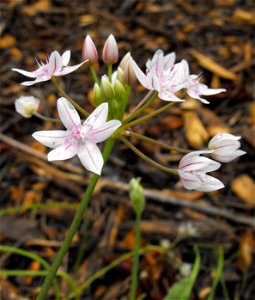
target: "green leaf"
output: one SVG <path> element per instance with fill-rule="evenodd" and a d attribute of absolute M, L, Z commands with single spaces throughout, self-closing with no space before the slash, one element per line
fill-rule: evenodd
<path fill-rule="evenodd" d="M 193 281 L 191 277 L 187 277 L 177 282 L 169 289 L 168 293 L 164 299 L 165 300 L 185 300 L 189 299 L 190 294 L 192 289 L 193 283 Z"/>

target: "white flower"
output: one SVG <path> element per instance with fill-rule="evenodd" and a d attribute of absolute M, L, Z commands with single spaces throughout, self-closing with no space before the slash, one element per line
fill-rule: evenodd
<path fill-rule="evenodd" d="M 241 145 L 239 141 L 241 137 L 239 136 L 235 136 L 231 134 L 224 133 L 220 133 L 216 135 L 209 141 L 208 148 L 213 151 L 211 154 L 212 157 L 218 161 L 226 163 L 231 161 L 238 157 L 243 155 L 247 153 L 246 152 L 238 149 Z"/>
<path fill-rule="evenodd" d="M 35 78 L 35 80 L 23 82 L 22 85 L 29 86 L 39 82 L 42 82 L 50 80 L 52 76 L 60 76 L 68 74 L 76 70 L 77 69 L 87 61 L 85 61 L 79 64 L 72 66 L 67 66 L 70 60 L 71 53 L 70 50 L 66 50 L 61 56 L 57 51 L 53 51 L 50 55 L 49 60 L 45 63 L 41 62 L 37 62 L 39 67 L 39 68 L 34 71 L 31 72 L 20 69 L 13 68 L 12 70 L 22 74 L 28 77 Z"/>
<path fill-rule="evenodd" d="M 206 174 L 207 172 L 211 172 L 217 170 L 221 165 L 221 164 L 210 159 L 205 157 L 201 157 L 200 154 L 211 153 L 214 151 L 195 151 L 188 154 L 184 156 L 181 160 L 179 164 L 179 168 L 178 172 L 181 180 L 185 188 L 189 190 L 196 190 L 206 192 L 210 192 L 224 187 L 223 183 L 219 180 L 213 177 Z"/>
<path fill-rule="evenodd" d="M 171 53 L 164 57 L 162 50 L 158 50 L 154 55 L 151 61 L 147 61 L 147 69 L 145 75 L 133 60 L 133 68 L 137 78 L 142 85 L 146 88 L 150 90 L 154 90 L 158 92 L 158 97 L 163 100 L 168 101 L 184 101 L 176 96 L 175 93 L 176 93 L 187 86 L 188 79 L 189 73 L 189 67 L 187 61 L 183 60 L 179 63 L 173 65 L 175 58 L 175 54 Z"/>
<path fill-rule="evenodd" d="M 205 99 L 200 97 L 200 95 L 214 95 L 223 92 L 227 91 L 226 90 L 222 88 L 218 89 L 210 88 L 209 89 L 207 85 L 200 83 L 199 82 L 200 76 L 198 75 L 190 75 L 188 81 L 187 92 L 191 98 L 197 99 L 206 104 L 207 104 L 210 102 Z"/>
<path fill-rule="evenodd" d="M 21 96 L 21 97 L 15 100 L 15 108 L 18 113 L 27 118 L 29 118 L 36 112 L 38 108 L 40 103 L 39 99 L 36 98 L 32 96 Z"/>
<path fill-rule="evenodd" d="M 33 137 L 45 146 L 55 149 L 48 153 L 48 159 L 49 161 L 69 159 L 77 155 L 85 168 L 101 176 L 101 171 L 104 163 L 102 155 L 97 145 L 99 143 L 105 140 L 109 137 L 121 126 L 121 122 L 118 120 L 111 120 L 107 122 L 108 110 L 108 103 L 103 103 L 98 106 L 82 124 L 79 116 L 73 105 L 69 103 L 64 97 L 58 99 L 57 105 L 60 118 L 67 130 L 42 131 L 34 132 Z"/>

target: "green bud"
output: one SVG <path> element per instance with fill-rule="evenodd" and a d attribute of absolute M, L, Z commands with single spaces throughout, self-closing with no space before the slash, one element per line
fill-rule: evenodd
<path fill-rule="evenodd" d="M 95 83 L 93 89 L 93 101 L 96 105 L 97 107 L 100 103 L 101 105 L 102 99 L 102 95 L 100 87 L 97 83 Z"/>
<path fill-rule="evenodd" d="M 108 99 L 110 99 L 114 98 L 114 94 L 115 95 L 113 87 L 111 83 L 106 75 L 104 75 L 103 77 L 102 75 L 101 83 L 101 87 L 104 94 Z"/>
<path fill-rule="evenodd" d="M 114 85 L 114 89 L 117 100 L 121 101 L 123 101 L 121 100 L 126 98 L 126 89 L 122 83 L 117 79 L 116 80 Z"/>
<path fill-rule="evenodd" d="M 116 78 L 122 83 L 123 83 L 123 71 L 119 66 L 117 70 L 117 74 Z"/>
<path fill-rule="evenodd" d="M 134 178 L 130 181 L 129 188 L 129 193 L 132 205 L 137 215 L 139 215 L 143 212 L 145 205 L 145 200 L 144 195 L 143 188 L 140 183 L 141 178 Z"/>

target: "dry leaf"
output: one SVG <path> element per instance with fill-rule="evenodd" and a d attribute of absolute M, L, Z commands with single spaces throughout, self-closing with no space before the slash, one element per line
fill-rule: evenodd
<path fill-rule="evenodd" d="M 16 38 L 14 36 L 10 35 L 6 35 L 1 38 L 0 39 L 0 49 L 10 48 L 12 46 L 16 43 Z"/>
<path fill-rule="evenodd" d="M 237 80 L 238 78 L 238 77 L 235 73 L 231 72 L 222 66 L 217 63 L 207 56 L 192 48 L 191 53 L 198 61 L 201 66 L 222 78 L 233 80 Z"/>
<path fill-rule="evenodd" d="M 239 255 L 237 263 L 240 270 L 243 271 L 244 271 L 252 265 L 253 261 L 253 250 L 255 243 L 255 238 L 253 232 L 251 228 L 250 228 L 245 231 L 245 232 L 240 238 L 239 251 Z"/>
<path fill-rule="evenodd" d="M 232 189 L 237 195 L 240 199 L 250 205 L 255 206 L 255 183 L 252 179 L 252 178 L 247 175 L 240 175 L 240 176 L 233 180 L 231 184 Z"/>
<path fill-rule="evenodd" d="M 196 113 L 197 112 L 184 112 L 183 117 L 184 115 L 184 129 L 186 137 L 190 146 L 197 149 L 202 148 L 205 142 L 208 141 L 209 136 L 207 131 Z"/>
<path fill-rule="evenodd" d="M 79 22 L 80 26 L 87 26 L 95 23 L 96 21 L 96 17 L 90 14 L 84 14 L 86 15 L 81 15 L 79 18 Z"/>

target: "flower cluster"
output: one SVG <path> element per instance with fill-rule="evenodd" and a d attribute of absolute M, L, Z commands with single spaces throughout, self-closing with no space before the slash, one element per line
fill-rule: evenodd
<path fill-rule="evenodd" d="M 188 62 L 184 60 L 175 64 L 176 56 L 174 52 L 164 56 L 163 50 L 158 50 L 151 59 L 147 61 L 145 74 L 140 68 L 129 53 L 124 56 L 116 70 L 112 73 L 112 67 L 119 59 L 118 45 L 113 35 L 109 36 L 104 45 L 101 58 L 108 68 L 108 72 L 99 79 L 93 66 L 94 63 L 99 61 L 98 51 L 90 35 L 85 38 L 82 50 L 82 62 L 73 66 L 68 66 L 70 55 L 69 49 L 61 55 L 56 51 L 52 51 L 46 63 L 38 62 L 39 68 L 31 72 L 14 68 L 13 70 L 35 80 L 21 83 L 29 86 L 41 82 L 51 80 L 62 97 L 58 99 L 57 106 L 59 117 L 66 130 L 40 131 L 34 133 L 33 137 L 42 144 L 52 149 L 47 156 L 49 161 L 69 159 L 77 155 L 84 167 L 90 171 L 100 175 L 104 164 L 104 159 L 97 144 L 106 140 L 110 137 L 114 139 L 118 138 L 149 163 L 158 168 L 169 173 L 178 174 L 185 189 L 209 192 L 225 187 L 221 181 L 207 174 L 220 168 L 221 162 L 226 163 L 246 153 L 240 149 L 239 137 L 230 134 L 220 133 L 213 137 L 208 145 L 208 149 L 200 151 L 184 151 L 189 153 L 181 159 L 178 170 L 162 166 L 145 155 L 127 140 L 125 136 L 135 136 L 149 142 L 153 139 L 126 130 L 168 109 L 168 105 L 142 118 L 136 118 L 158 98 L 165 101 L 174 102 L 184 101 L 184 92 L 191 97 L 205 103 L 209 103 L 203 96 L 213 95 L 226 91 L 222 88 L 212 89 L 199 82 L 202 76 L 190 73 Z M 66 94 L 57 84 L 55 77 L 65 75 L 74 71 L 86 63 L 89 67 L 94 81 L 93 95 L 94 111 L 87 117 L 88 113 Z M 137 79 L 150 92 L 126 118 L 125 114 L 132 86 Z M 21 97 L 15 101 L 16 110 L 25 117 L 37 116 L 43 118 L 37 111 L 39 100 L 33 97 Z M 82 122 L 77 109 L 88 118 Z M 204 156 L 209 155 L 218 162 Z"/>

